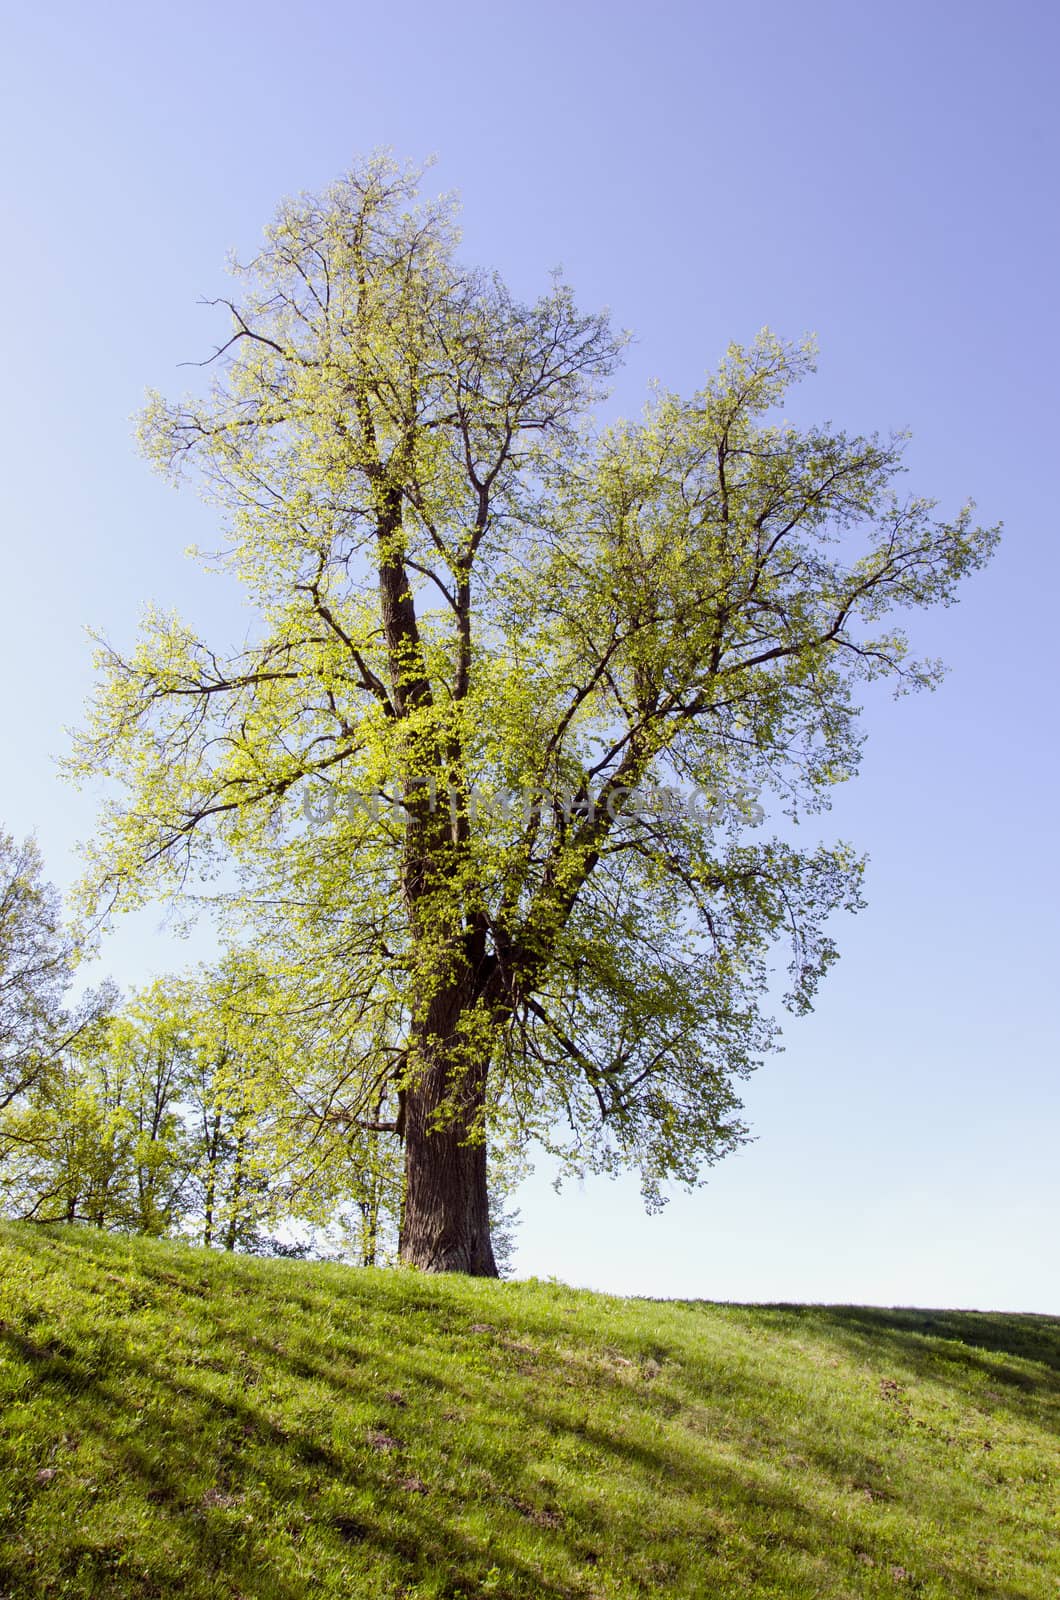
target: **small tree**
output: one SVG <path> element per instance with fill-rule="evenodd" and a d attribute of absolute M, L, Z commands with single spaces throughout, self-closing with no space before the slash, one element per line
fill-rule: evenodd
<path fill-rule="evenodd" d="M 44 878 L 40 852 L 32 838 L 19 844 L 0 831 L 0 1213 L 7 1215 L 74 1218 L 83 1215 L 86 1204 L 98 1209 L 98 1196 L 110 1181 L 115 1129 L 90 1094 L 81 1093 L 73 1051 L 94 1049 L 117 997 L 110 984 L 88 994 L 74 1007 L 67 1002 L 78 950 L 62 922 L 59 894 Z"/>
<path fill-rule="evenodd" d="M 194 1197 L 187 1213 L 201 1223 L 202 1244 L 230 1249 L 257 1247 L 263 1226 L 284 1213 L 286 1200 L 272 1175 L 282 1160 L 277 1139 L 277 1096 L 281 1091 L 281 1075 L 274 1070 L 269 993 L 261 964 L 251 955 L 232 949 L 213 969 L 202 969 L 190 990 L 186 1015 L 192 1038 L 191 1067 L 185 1086 L 185 1105 L 193 1154 Z"/>
<path fill-rule="evenodd" d="M 86 1082 L 77 1066 L 68 1060 L 37 1080 L 27 1094 L 0 1112 L 0 1214 L 20 1220 L 44 1222 L 90 1222 L 98 1226 L 128 1226 L 131 1220 L 129 1184 L 132 1135 L 129 1119 L 118 1109 L 108 1108 L 96 1090 Z"/>
<path fill-rule="evenodd" d="M 113 1021 L 105 1037 L 106 1048 L 86 1064 L 108 1097 L 124 1107 L 134 1135 L 130 1153 L 131 1223 L 136 1232 L 151 1235 L 171 1233 L 184 1213 L 193 1154 L 182 1114 L 190 1080 L 192 1047 L 189 1005 L 191 986 L 185 979 L 161 979 L 134 995 Z"/>
<path fill-rule="evenodd" d="M 102 685 L 76 763 L 122 782 L 128 800 L 111 808 L 93 856 L 94 891 L 131 897 L 178 889 L 217 858 L 232 860 L 303 1005 L 328 1010 L 347 1040 L 321 1104 L 337 1124 L 400 1138 L 406 1166 L 401 1254 L 420 1267 L 492 1274 L 485 1139 L 492 1126 L 536 1136 L 576 1166 L 638 1165 L 650 1204 L 668 1177 L 690 1182 L 743 1137 L 736 1087 L 774 1038 L 762 1001 L 777 940 L 790 946 L 792 1007 L 805 1010 L 836 951 L 825 926 L 834 909 L 859 905 L 860 863 L 847 845 L 809 849 L 749 832 L 749 795 L 811 810 L 857 767 L 856 682 L 886 676 L 902 689 L 934 684 L 938 667 L 912 662 L 888 612 L 948 602 L 995 542 L 965 511 L 938 521 L 929 501 L 895 494 L 901 443 L 774 420 L 787 388 L 812 369 L 811 352 L 763 334 L 688 399 L 657 393 L 641 422 L 594 428 L 591 409 L 622 345 L 603 317 L 580 313 L 562 283 L 530 306 L 458 260 L 451 204 L 415 204 L 416 176 L 380 159 L 360 166 L 324 195 L 285 204 L 240 282 L 208 397 L 170 405 L 154 397 L 143 419 L 147 452 L 168 473 L 195 466 L 229 520 L 229 565 L 258 611 L 256 636 L 236 653 L 217 652 L 174 618 L 153 613 L 132 656 L 101 648 Z M 307 823 L 289 802 L 309 785 L 321 801 Z M 684 805 L 661 804 L 659 785 L 684 788 Z"/>
<path fill-rule="evenodd" d="M 59 893 L 44 879 L 41 855 L 33 838 L 18 844 L 8 835 L 0 831 L 0 1111 L 13 1104 L 59 1062 L 70 1043 L 108 1009 L 113 999 L 109 989 L 90 994 L 79 1008 L 70 1009 L 66 1004 L 76 953 L 74 942 L 63 926 Z"/>
<path fill-rule="evenodd" d="M 81 1030 L 56 1063 L 0 1114 L 0 1203 L 7 1214 L 34 1221 L 83 1221 L 108 1229 L 158 1236 L 172 1232 L 180 1220 L 190 1154 L 179 1108 L 187 1071 L 187 1039 L 172 1011 L 163 983 L 156 986 Z"/>

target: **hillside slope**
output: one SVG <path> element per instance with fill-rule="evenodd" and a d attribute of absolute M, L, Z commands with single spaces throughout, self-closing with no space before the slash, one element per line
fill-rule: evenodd
<path fill-rule="evenodd" d="M 1060 1570 L 1060 1321 L 1040 1317 L 626 1301 L 548 1284 L 503 1284 L 229 1256 L 75 1229 L 0 1228 L 0 1596 L 294 1600 L 298 1597 L 518 1597 L 932 1596 L 1056 1597 Z"/>

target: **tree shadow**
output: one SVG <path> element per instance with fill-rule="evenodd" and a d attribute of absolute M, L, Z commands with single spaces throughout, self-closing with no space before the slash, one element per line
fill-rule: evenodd
<path fill-rule="evenodd" d="M 939 1339 L 1037 1364 L 1060 1383 L 1060 1320 L 1047 1315 L 853 1306 L 802 1306 L 779 1304 L 759 1308 L 813 1320 L 874 1337 L 882 1332 Z M 1012 1375 L 1017 1385 L 1021 1380 L 1019 1374 Z"/>
<path fill-rule="evenodd" d="M 688 1520 L 687 1549 L 678 1552 L 675 1519 L 656 1553 L 674 1558 L 674 1572 L 629 1579 L 629 1593 L 732 1594 L 738 1578 L 748 1593 L 792 1593 L 792 1562 L 808 1581 L 816 1563 L 825 1593 L 875 1595 L 891 1584 L 888 1563 L 910 1568 L 906 1589 L 941 1578 L 951 1593 L 1031 1600 L 1033 1590 L 984 1580 L 971 1548 L 952 1551 L 918 1576 L 910 1552 L 928 1549 L 931 1511 L 907 1483 L 884 1510 L 902 1519 L 893 1536 L 877 1529 L 883 1513 L 851 1482 L 865 1440 L 843 1454 L 813 1441 L 813 1421 L 770 1408 L 760 1372 L 727 1370 L 716 1344 L 698 1354 L 695 1336 L 615 1325 L 606 1335 L 643 1361 L 684 1363 L 684 1375 L 671 1392 L 664 1377 L 635 1387 L 607 1369 L 603 1334 L 586 1323 L 563 1328 L 552 1310 L 511 1296 L 491 1327 L 472 1322 L 472 1292 L 335 1272 L 315 1284 L 300 1271 L 253 1279 L 263 1297 L 261 1318 L 237 1324 L 239 1277 L 211 1280 L 216 1263 L 190 1250 L 122 1263 L 108 1240 L 37 1237 L 32 1247 L 82 1259 L 72 1298 L 82 1316 L 96 1304 L 117 1337 L 89 1351 L 54 1337 L 39 1314 L 0 1336 L 30 1371 L 29 1385 L 57 1396 L 70 1429 L 99 1437 L 115 1470 L 112 1505 L 131 1487 L 182 1553 L 182 1580 L 145 1563 L 141 1586 L 132 1590 L 99 1564 L 78 1569 L 85 1550 L 72 1538 L 60 1591 L 77 1597 L 215 1594 L 227 1582 L 247 1600 L 295 1600 L 312 1589 L 296 1579 L 298 1523 L 313 1530 L 317 1563 L 336 1571 L 362 1558 L 393 1575 L 393 1594 L 419 1584 L 469 1600 L 560 1599 L 597 1592 L 593 1564 L 611 1559 L 633 1568 L 653 1531 L 643 1525 L 644 1507 L 673 1497 Z M 892 1359 L 945 1383 L 947 1362 L 963 1363 L 1003 1385 L 996 1368 L 1010 1372 L 1013 1405 L 1028 1406 L 1056 1379 L 1060 1326 L 1052 1319 L 849 1307 L 732 1308 L 733 1314 L 781 1332 L 806 1328 L 878 1366 Z M 132 1311 L 174 1292 L 189 1296 L 172 1314 L 199 1322 L 210 1360 L 122 1340 L 125 1293 Z M 436 1474 L 429 1493 L 405 1488 L 411 1469 L 393 1440 L 374 1455 L 364 1442 L 363 1417 L 400 1384 L 414 1394 L 408 1432 Z M 206 1480 L 233 1504 L 260 1486 L 291 1521 L 292 1532 L 238 1527 L 201 1493 Z M 142 1438 L 129 1435 L 127 1415 L 144 1393 L 163 1397 L 165 1428 Z M 305 1386 L 305 1398 L 283 1412 L 254 1381 L 253 1366 Z M 582 1447 L 600 1464 L 607 1483 L 637 1491 L 601 1500 L 591 1473 L 571 1469 Z M 552 1509 L 540 1464 L 550 1450 L 563 1462 L 564 1504 Z M 551 1575 L 504 1532 L 519 1523 L 556 1563 Z M 721 1439 L 718 1424 L 758 1408 L 744 1438 Z M 493 1518 L 492 1539 L 460 1521 L 468 1503 Z M 840 1541 L 831 1508 L 838 1491 L 850 1512 L 849 1533 Z M 557 1339 L 587 1358 L 564 1374 Z M 536 1381 L 527 1338 L 541 1340 L 541 1372 L 552 1386 Z M 387 1342 L 383 1369 L 365 1331 Z M 576 1373 L 579 1388 L 570 1402 L 559 1385 Z M 476 1422 L 474 1443 L 461 1432 L 464 1416 Z M 440 1367 L 432 1341 L 455 1359 Z M 91 1299 L 112 1283 L 114 1303 Z M 512 1444 L 513 1417 L 528 1442 Z M 330 1426 L 346 1407 L 345 1432 Z"/>
<path fill-rule="evenodd" d="M 64 1427 L 103 1443 L 119 1480 L 134 1486 L 175 1539 L 188 1564 L 215 1579 L 227 1579 L 245 1600 L 302 1600 L 308 1589 L 277 1571 L 269 1533 L 212 1525 L 207 1512 L 212 1500 L 189 1491 L 207 1466 L 219 1483 L 213 1505 L 236 1504 L 249 1487 L 267 1487 L 275 1504 L 296 1514 L 306 1509 L 337 1568 L 343 1564 L 343 1547 L 370 1549 L 398 1568 L 404 1585 L 448 1575 L 438 1592 L 477 1600 L 484 1572 L 498 1556 L 445 1522 L 417 1493 L 402 1490 L 400 1478 L 384 1458 L 373 1469 L 316 1438 L 309 1429 L 278 1426 L 246 1395 L 226 1395 L 174 1375 L 161 1364 L 126 1351 L 119 1372 L 93 1369 L 65 1340 L 37 1340 L 0 1324 L 0 1341 L 31 1370 L 29 1388 L 60 1393 Z M 108 1571 L 108 1549 L 71 1538 L 58 1574 L 64 1593 L 92 1600 L 105 1593 L 140 1596 L 213 1593 L 175 1580 L 173 1571 L 142 1566 L 136 1589 L 123 1588 L 117 1574 Z M 162 1453 L 127 1437 L 123 1425 L 130 1387 L 139 1380 L 170 1399 L 169 1414 L 173 1420 Z M 570 1590 L 555 1585 L 533 1566 L 509 1554 L 502 1557 L 510 1595 L 570 1600 Z M 205 1453 L 199 1431 L 205 1415 L 226 1425 L 231 1445 Z M 276 1359 L 297 1378 L 321 1379 L 326 1365 L 280 1354 Z M 315 1505 L 321 1486 L 335 1499 L 346 1489 L 358 1496 L 356 1512 Z M 291 1498 L 291 1462 L 307 1470 L 298 1495 Z M 234 1330 L 220 1330 L 236 1355 L 244 1346 Z M 257 1449 L 251 1457 L 243 1448 L 251 1442 L 276 1452 L 272 1462 Z M 27 1574 L 8 1574 L 4 1581 L 21 1589 Z M 338 1382 L 331 1370 L 332 1388 L 350 1390 L 349 1380 Z M 17 1520 L 25 1507 L 11 1508 Z"/>

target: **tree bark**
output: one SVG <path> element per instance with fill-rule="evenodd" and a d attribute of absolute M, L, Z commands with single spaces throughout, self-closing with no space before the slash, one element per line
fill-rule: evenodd
<path fill-rule="evenodd" d="M 430 1272 L 457 1272 L 478 1276 L 498 1277 L 490 1236 L 486 1152 L 481 1115 L 485 1100 L 487 1063 L 451 1065 L 456 1057 L 455 1016 L 444 1003 L 433 1006 L 419 1043 L 420 1068 L 406 1089 L 404 1124 L 406 1186 L 400 1245 L 400 1257 L 405 1263 Z M 456 1108 L 437 1126 L 434 1115 L 453 1096 Z M 449 1027 L 444 1031 L 437 1029 L 440 1009 Z"/>

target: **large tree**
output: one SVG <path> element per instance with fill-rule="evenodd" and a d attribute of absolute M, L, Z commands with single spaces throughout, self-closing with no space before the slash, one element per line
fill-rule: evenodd
<path fill-rule="evenodd" d="M 91 870 L 95 894 L 131 898 L 200 886 L 228 862 L 309 1017 L 325 1018 L 342 1044 L 303 1087 L 306 1115 L 333 1133 L 387 1132 L 403 1141 L 406 1181 L 401 1254 L 420 1267 L 491 1274 L 485 1137 L 531 1134 L 580 1167 L 639 1166 L 650 1202 L 665 1179 L 691 1180 L 742 1137 L 736 1088 L 774 1038 L 766 998 L 772 950 L 790 944 L 791 1006 L 805 1009 L 834 954 L 828 915 L 859 903 L 860 863 L 848 846 L 800 848 L 782 821 L 775 838 L 756 834 L 754 798 L 777 811 L 818 807 L 858 763 L 857 680 L 890 676 L 900 689 L 934 683 L 938 666 L 913 662 L 887 613 L 946 601 L 994 543 L 965 508 L 947 522 L 924 500 L 895 494 L 901 441 L 785 424 L 772 416 L 813 355 L 767 335 L 729 352 L 719 372 L 689 399 L 658 392 L 640 421 L 594 426 L 593 411 L 622 346 L 604 317 L 580 313 L 562 282 L 531 305 L 460 261 L 450 202 L 417 203 L 418 175 L 377 158 L 322 194 L 285 203 L 224 306 L 231 320 L 204 397 L 148 404 L 142 430 L 149 456 L 172 475 L 192 467 L 225 515 L 230 545 L 220 560 L 242 581 L 258 622 L 240 648 L 214 650 L 173 617 L 152 613 L 132 655 L 101 647 L 102 683 L 77 761 L 125 785 L 103 824 Z"/>

